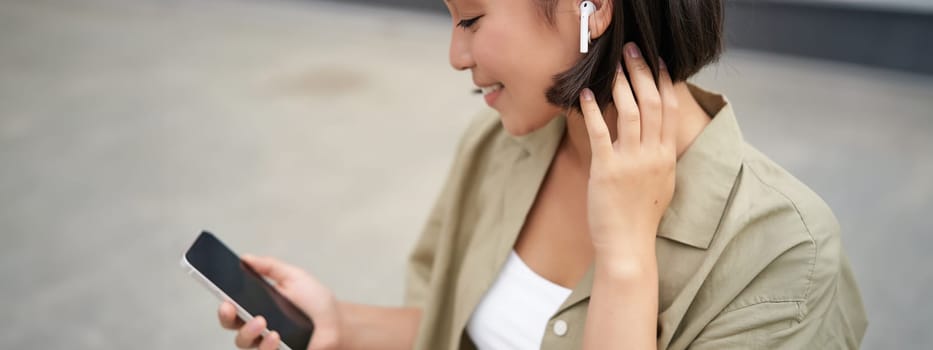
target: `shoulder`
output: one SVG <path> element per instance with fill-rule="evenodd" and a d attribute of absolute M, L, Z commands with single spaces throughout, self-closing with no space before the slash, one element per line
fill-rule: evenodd
<path fill-rule="evenodd" d="M 498 114 L 495 110 L 489 109 L 483 109 L 476 113 L 469 123 L 461 136 L 457 153 L 473 153 L 488 145 L 491 140 L 501 139 L 506 136 L 505 132 Z"/>
<path fill-rule="evenodd" d="M 506 158 L 518 151 L 520 147 L 505 130 L 501 123 L 498 112 L 490 109 L 483 109 L 473 117 L 461 135 L 453 160 L 451 170 L 448 176 L 448 185 L 452 185 L 465 183 L 474 184 L 485 178 L 486 172 L 495 170 L 497 164 L 504 162 Z"/>
<path fill-rule="evenodd" d="M 461 135 L 439 197 L 435 206 L 451 207 L 453 203 L 462 201 L 464 196 L 470 195 L 475 187 L 484 183 L 489 179 L 488 172 L 492 169 L 496 169 L 495 163 L 501 163 L 503 155 L 510 148 L 517 147 L 513 142 L 509 142 L 509 138 L 501 123 L 498 112 L 490 109 L 483 109 L 473 116 Z"/>
<path fill-rule="evenodd" d="M 740 255 L 748 259 L 744 276 L 748 280 L 738 298 L 728 308 L 735 309 L 765 303 L 787 302 L 793 303 L 799 312 L 798 317 L 805 317 L 815 294 L 835 283 L 844 262 L 840 241 L 840 226 L 831 209 L 821 197 L 791 174 L 752 146 L 745 144 L 743 152 L 742 168 L 730 206 L 723 223 L 726 235 L 730 237 L 730 246 L 724 251 L 724 255 Z"/>
<path fill-rule="evenodd" d="M 697 349 L 747 348 L 753 344 L 770 348 L 857 348 L 867 324 L 861 299 L 850 267 L 841 246 L 839 225 L 829 206 L 812 190 L 756 149 L 746 144 L 740 174 L 725 216 L 712 248 L 716 248 L 712 255 L 714 268 L 706 279 L 704 294 L 716 304 L 703 304 L 715 310 L 711 319 L 703 323 L 703 331 L 692 344 Z"/>
<path fill-rule="evenodd" d="M 753 184 L 759 194 L 769 200 L 758 204 L 761 206 L 779 208 L 787 211 L 791 214 L 788 218 L 789 229 L 811 240 L 818 240 L 830 235 L 837 235 L 839 231 L 839 226 L 836 218 L 828 204 L 814 191 L 782 167 L 753 147 L 745 144 L 743 165 L 744 173 L 743 180 Z"/>

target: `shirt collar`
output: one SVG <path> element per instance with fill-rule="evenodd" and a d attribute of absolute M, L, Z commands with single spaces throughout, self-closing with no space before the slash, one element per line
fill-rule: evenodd
<path fill-rule="evenodd" d="M 741 166 L 743 139 L 731 105 L 724 96 L 702 89 L 692 84 L 688 84 L 691 93 L 700 105 L 713 119 L 704 129 L 677 161 L 675 192 L 671 202 L 659 225 L 658 236 L 702 249 L 708 248 L 715 233 Z M 546 157 L 548 161 L 537 162 L 548 166 L 566 129 L 565 115 L 557 115 L 545 127 L 523 136 L 511 136 L 512 140 L 518 144 L 525 154 L 533 158 Z M 547 172 L 547 166 L 541 170 Z"/>
<path fill-rule="evenodd" d="M 689 84 L 691 93 L 701 106 L 713 119 L 704 129 L 677 161 L 675 192 L 671 203 L 660 223 L 658 235 L 670 239 L 702 249 L 708 248 L 724 213 L 726 205 L 741 167 L 744 141 L 733 111 L 731 105 L 725 97 Z"/>
<path fill-rule="evenodd" d="M 731 106 L 724 97 L 689 84 L 691 93 L 708 115 L 715 116 L 677 161 L 675 191 L 671 204 L 662 218 L 659 228 L 658 236 L 698 248 L 704 249 L 708 248 L 716 232 L 741 167 L 743 140 Z M 586 273 L 559 309 L 558 314 L 590 296 L 594 275 L 594 268 L 591 264 Z"/>

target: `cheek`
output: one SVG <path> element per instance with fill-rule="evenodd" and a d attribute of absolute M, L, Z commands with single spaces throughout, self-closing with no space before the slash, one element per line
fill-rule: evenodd
<path fill-rule="evenodd" d="M 472 53 L 475 61 L 481 72 L 491 79 L 504 79 L 503 75 L 511 71 L 509 66 L 513 48 L 511 34 L 506 26 L 502 26 L 497 23 L 489 23 L 480 30 L 476 35 L 473 42 Z"/>
<path fill-rule="evenodd" d="M 473 55 L 477 65 L 485 78 L 498 80 L 505 84 L 506 89 L 500 97 L 497 107 L 501 115 L 504 127 L 511 135 L 524 135 L 546 125 L 562 109 L 547 102 L 546 92 L 553 84 L 553 76 L 569 68 L 577 59 L 574 51 L 566 52 L 567 46 L 556 32 L 544 32 L 537 28 L 533 30 L 521 29 L 534 27 L 514 19 L 503 24 L 489 22 L 478 32 L 474 42 Z M 575 49 L 572 44 L 569 49 Z"/>
<path fill-rule="evenodd" d="M 543 95 L 552 74 L 547 62 L 546 51 L 542 51 L 532 40 L 537 39 L 512 27 L 497 23 L 482 28 L 475 39 L 473 50 L 474 58 L 481 73 L 488 79 L 494 79 L 502 82 L 512 96 L 526 98 L 539 94 Z"/>

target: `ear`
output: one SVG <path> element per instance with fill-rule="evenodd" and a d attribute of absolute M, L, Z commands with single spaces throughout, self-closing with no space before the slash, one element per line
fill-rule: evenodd
<path fill-rule="evenodd" d="M 613 0 L 589 0 L 596 5 L 596 10 L 589 18 L 590 39 L 595 39 L 603 35 L 611 23 L 613 10 Z M 581 0 L 577 2 L 577 14 L 579 17 L 579 5 L 583 2 Z"/>

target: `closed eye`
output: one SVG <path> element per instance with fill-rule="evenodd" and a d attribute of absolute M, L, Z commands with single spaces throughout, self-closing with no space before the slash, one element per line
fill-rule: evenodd
<path fill-rule="evenodd" d="M 466 19 L 462 20 L 458 22 L 457 26 L 462 27 L 460 28 L 468 29 L 472 27 L 478 20 L 480 18 L 484 16 L 479 16 L 474 18 Z"/>

